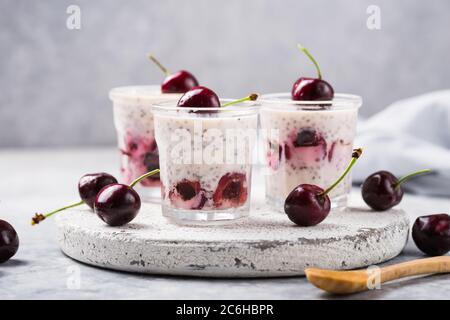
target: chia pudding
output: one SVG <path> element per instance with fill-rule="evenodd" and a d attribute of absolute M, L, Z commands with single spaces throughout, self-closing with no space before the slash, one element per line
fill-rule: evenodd
<path fill-rule="evenodd" d="M 263 132 L 265 163 L 265 172 L 266 202 L 279 211 L 283 211 L 284 202 L 289 193 L 300 184 L 314 184 L 326 189 L 343 173 L 351 160 L 356 128 L 358 109 L 362 103 L 361 97 L 351 95 L 336 94 L 332 101 L 294 101 L 290 99 L 290 94 L 270 94 L 262 97 L 261 102 L 260 120 Z M 330 193 L 333 208 L 345 206 L 348 194 L 351 188 L 351 176 L 350 175 Z"/>
<path fill-rule="evenodd" d="M 114 88 L 110 91 L 109 96 L 113 103 L 114 122 L 117 134 L 118 146 L 120 152 L 121 164 L 120 169 L 123 182 L 129 184 L 136 178 L 147 172 L 159 167 L 159 151 L 154 136 L 154 130 L 153 115 L 151 111 L 151 107 L 156 104 L 169 101 L 178 101 L 182 94 L 171 94 L 161 93 L 161 86 L 157 85 L 153 86 L 130 86 Z M 137 188 L 146 200 L 160 197 L 160 180 L 159 175 L 155 175 L 141 181 Z"/>
<path fill-rule="evenodd" d="M 234 106 L 210 109 L 202 109 L 175 107 L 173 102 L 170 107 L 166 104 L 154 107 L 156 141 L 160 149 L 160 174 L 162 186 L 162 210 L 164 215 L 175 222 L 184 223 L 232 220 L 247 216 L 250 208 L 250 200 L 252 164 L 252 152 L 256 141 L 257 127 L 257 108 L 248 103 L 241 103 Z"/>

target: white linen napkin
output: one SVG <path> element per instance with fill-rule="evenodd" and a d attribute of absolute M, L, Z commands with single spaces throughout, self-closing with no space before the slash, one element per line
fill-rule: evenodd
<path fill-rule="evenodd" d="M 450 197 L 450 89 L 431 93 L 396 102 L 367 120 L 361 120 L 358 124 L 358 134 L 354 146 L 364 147 L 364 153 L 353 170 L 354 183 L 362 183 L 365 178 L 374 172 L 380 170 L 387 170 L 399 177 L 418 170 L 428 168 L 432 169 L 434 173 L 413 178 L 403 185 L 406 191 L 428 195 L 445 196 Z"/>

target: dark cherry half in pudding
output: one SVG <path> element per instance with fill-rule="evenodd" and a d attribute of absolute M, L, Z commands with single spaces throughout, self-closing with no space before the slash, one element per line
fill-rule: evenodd
<path fill-rule="evenodd" d="M 235 173 L 228 173 L 221 177 L 219 181 L 218 185 L 213 195 L 213 201 L 216 208 L 224 209 L 242 206 L 247 200 L 248 194 L 246 179 L 245 173 Z"/>
<path fill-rule="evenodd" d="M 161 85 L 161 89 L 162 93 L 184 93 L 199 85 L 197 79 L 189 72 L 185 70 L 181 70 L 174 73 L 170 73 L 167 68 L 164 67 L 156 58 L 149 54 L 149 57 L 162 71 L 166 76 L 166 77 Z"/>
<path fill-rule="evenodd" d="M 402 184 L 411 178 L 419 175 L 431 172 L 429 169 L 425 169 L 407 175 L 398 180 L 392 173 L 385 171 L 378 171 L 367 177 L 363 183 L 361 190 L 362 196 L 367 205 L 374 210 L 379 211 L 387 210 L 395 206 L 401 202 L 403 194 Z"/>
<path fill-rule="evenodd" d="M 338 179 L 338 180 L 325 190 L 318 186 L 309 184 L 302 184 L 293 189 L 284 202 L 284 210 L 290 220 L 296 224 L 305 227 L 317 225 L 327 217 L 331 208 L 331 202 L 328 194 L 341 182 L 351 169 L 361 155 L 363 149 L 355 149 L 352 155 L 352 159 L 349 165 L 342 175 Z"/>
<path fill-rule="evenodd" d="M 317 78 L 303 77 L 299 78 L 294 84 L 291 91 L 291 96 L 293 100 L 300 101 L 325 101 L 332 100 L 334 96 L 334 89 L 329 83 L 322 79 L 322 76 L 319 65 L 309 52 L 302 46 L 298 45 L 299 49 L 306 54 L 308 58 L 312 61 L 315 66 L 317 70 L 318 76 Z"/>
<path fill-rule="evenodd" d="M 193 180 L 184 179 L 179 182 L 170 190 L 169 194 L 169 198 L 171 202 L 174 207 L 182 209 L 195 210 L 199 210 L 203 208 L 207 200 L 206 193 L 202 188 L 199 181 Z"/>

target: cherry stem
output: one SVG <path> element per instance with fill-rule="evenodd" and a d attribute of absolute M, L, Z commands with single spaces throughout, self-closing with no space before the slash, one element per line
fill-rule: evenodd
<path fill-rule="evenodd" d="M 257 100 L 259 94 L 253 93 L 248 96 L 244 98 L 239 99 L 234 101 L 229 102 L 221 106 L 224 107 L 225 107 L 239 103 L 247 101 L 253 101 Z"/>
<path fill-rule="evenodd" d="M 34 225 L 38 224 L 41 221 L 61 211 L 78 206 L 84 204 L 85 202 L 81 200 L 81 201 L 68 205 L 50 212 L 45 214 L 40 214 L 36 213 L 34 218 L 32 218 L 32 223 L 30 224 Z"/>
<path fill-rule="evenodd" d="M 135 179 L 129 186 L 133 188 L 134 186 L 142 180 L 146 178 L 151 176 L 160 172 L 160 169 L 155 169 Z"/>
<path fill-rule="evenodd" d="M 167 76 L 171 75 L 170 74 L 169 70 L 165 67 L 151 54 L 148 55 L 148 56 L 151 61 L 156 64 L 161 71 Z"/>
<path fill-rule="evenodd" d="M 352 159 L 350 163 L 342 175 L 338 178 L 336 182 L 334 183 L 329 187 L 325 190 L 318 195 L 320 196 L 324 196 L 326 195 L 334 189 L 344 178 L 349 172 L 352 168 L 358 159 L 361 155 L 363 150 L 361 149 L 363 148 L 357 148 L 359 149 L 354 149 L 352 155 Z"/>
<path fill-rule="evenodd" d="M 318 74 L 318 78 L 321 79 L 322 79 L 322 76 L 321 71 L 319 65 L 312 55 L 309 52 L 306 48 L 299 44 L 297 45 L 300 51 L 301 51 L 312 61 L 316 68 Z"/>
<path fill-rule="evenodd" d="M 407 175 L 400 178 L 394 186 L 395 189 L 399 188 L 401 185 L 401 184 L 410 179 L 416 176 L 429 173 L 433 171 L 430 169 L 422 169 L 424 170 L 420 170 Z"/>

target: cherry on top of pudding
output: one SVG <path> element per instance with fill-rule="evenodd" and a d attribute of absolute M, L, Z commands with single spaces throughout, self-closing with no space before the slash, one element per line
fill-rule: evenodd
<path fill-rule="evenodd" d="M 222 106 L 218 95 L 214 91 L 206 87 L 202 86 L 198 86 L 193 88 L 184 94 L 177 103 L 177 107 L 190 108 L 205 108 L 212 109 L 230 106 L 239 103 L 246 101 L 253 101 L 257 100 L 258 96 L 257 94 L 253 93 L 246 97 L 226 103 Z"/>
<path fill-rule="evenodd" d="M 316 68 L 318 74 L 317 78 L 306 77 L 302 77 L 297 80 L 294 84 L 292 88 L 291 93 L 292 100 L 301 101 L 326 101 L 333 100 L 334 94 L 334 89 L 329 83 L 322 79 L 322 76 L 319 65 L 306 48 L 299 45 L 298 44 L 298 48 L 312 61 Z"/>
<path fill-rule="evenodd" d="M 195 108 L 220 108 L 221 104 L 219 98 L 215 92 L 208 88 L 203 86 L 196 86 L 190 90 L 185 93 L 180 99 L 177 104 L 178 107 Z"/>
<path fill-rule="evenodd" d="M 196 86 L 198 86 L 198 82 L 194 76 L 189 72 L 185 70 L 181 70 L 177 72 L 166 77 L 161 85 L 161 89 L 162 93 L 182 93 L 186 92 Z"/>
<path fill-rule="evenodd" d="M 170 73 L 168 69 L 163 66 L 156 58 L 151 55 L 149 55 L 150 60 L 154 62 L 161 70 L 166 76 L 161 85 L 161 93 L 184 93 L 199 85 L 197 79 L 189 72 L 185 70 L 181 70 L 174 73 Z"/>

